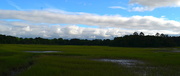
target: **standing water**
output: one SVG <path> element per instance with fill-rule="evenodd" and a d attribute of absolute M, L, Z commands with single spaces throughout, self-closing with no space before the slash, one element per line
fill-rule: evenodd
<path fill-rule="evenodd" d="M 138 64 L 143 64 L 143 62 L 137 60 L 133 60 L 123 59 L 100 59 L 97 61 L 101 61 L 110 62 L 117 63 L 127 67 L 132 67 L 137 65 Z"/>
<path fill-rule="evenodd" d="M 60 51 L 26 51 L 24 52 L 33 53 L 51 53 L 62 52 Z"/>

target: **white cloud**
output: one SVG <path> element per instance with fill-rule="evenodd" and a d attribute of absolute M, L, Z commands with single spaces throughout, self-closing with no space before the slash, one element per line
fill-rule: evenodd
<path fill-rule="evenodd" d="M 151 16 L 134 16 L 130 17 L 114 16 L 108 16 L 104 15 L 104 16 L 89 14 L 82 14 L 76 15 L 78 14 L 72 15 L 73 14 L 56 13 L 45 11 L 20 11 L 4 10 L 0 10 L 0 19 L 18 19 L 33 23 L 41 23 L 58 24 L 81 24 L 93 26 L 108 27 L 114 27 L 130 29 L 147 29 L 151 30 L 155 29 L 162 30 L 172 28 L 176 28 L 180 26 L 180 23 L 175 21 L 170 20 L 166 20 L 162 18 L 158 18 Z"/>
<path fill-rule="evenodd" d="M 77 14 L 78 13 L 72 14 L 74 13 L 59 12 L 39 11 L 38 10 L 32 11 L 24 11 L 4 10 L 0 10 L 0 32 L 1 34 L 5 34 L 17 36 L 22 37 L 39 37 L 37 36 L 48 38 L 56 38 L 60 37 L 65 38 L 89 38 L 87 39 L 95 38 L 112 38 L 117 36 L 121 36 L 127 34 L 133 33 L 135 31 L 143 31 L 146 33 L 153 33 L 160 32 L 168 34 L 179 34 L 180 22 L 175 21 L 166 19 L 164 18 L 158 18 L 151 16 L 134 16 L 130 17 L 114 16 L 109 16 L 105 15 L 103 16 L 85 13 L 81 13 Z M 98 26 L 102 28 L 96 28 L 80 27 L 76 25 L 80 24 L 92 26 Z M 17 19 L 21 21 L 9 21 L 6 19 Z M 62 26 L 61 24 L 67 24 L 66 26 Z"/>
<path fill-rule="evenodd" d="M 112 6 L 108 8 L 117 9 L 121 9 L 126 10 L 127 8 L 119 6 Z"/>
<path fill-rule="evenodd" d="M 134 7 L 129 11 L 140 11 L 138 12 L 150 11 L 154 10 L 154 8 L 144 7 Z"/>
<path fill-rule="evenodd" d="M 125 30 L 120 29 L 116 28 L 112 29 L 114 28 L 105 29 L 107 28 L 90 28 L 80 27 L 76 25 L 69 25 L 65 26 L 57 25 L 50 26 L 46 25 L 35 25 L 19 26 L 13 25 L 13 23 L 11 24 L 5 24 L 10 22 L 4 22 L 4 25 L 1 21 L 0 28 L 1 26 L 0 31 L 0 33 L 3 34 L 16 36 L 21 37 L 35 37 L 52 38 L 67 38 L 65 39 L 73 38 L 90 39 L 100 39 L 98 38 L 103 39 L 109 38 L 111 39 L 118 36 L 122 36 L 122 34 Z M 127 32 L 127 34 L 129 33 L 131 32 Z"/>
<path fill-rule="evenodd" d="M 131 9 L 133 10 L 131 11 L 151 11 L 157 8 L 166 7 L 180 7 L 180 0 L 130 0 L 129 3 L 130 4 L 132 4 L 134 6 L 136 6 Z M 137 8 L 136 5 L 141 5 L 141 7 L 137 6 Z"/>

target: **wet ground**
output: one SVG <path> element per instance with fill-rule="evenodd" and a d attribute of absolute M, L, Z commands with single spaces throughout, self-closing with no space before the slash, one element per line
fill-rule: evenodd
<path fill-rule="evenodd" d="M 63 52 L 61 51 L 26 51 L 24 52 L 33 53 L 52 53 Z"/>
<path fill-rule="evenodd" d="M 129 67 L 134 67 L 138 65 L 139 64 L 144 64 L 144 62 L 136 60 L 124 59 L 99 59 L 98 61 L 110 62 L 117 63 L 124 66 Z"/>
<path fill-rule="evenodd" d="M 135 68 L 139 70 L 132 71 L 135 73 L 140 76 L 147 76 L 147 74 L 145 70 L 141 70 L 144 69 L 148 69 L 146 68 L 151 69 L 142 65 L 146 63 L 145 62 L 137 60 L 129 59 L 97 59 L 97 61 L 109 62 L 116 63 L 123 66 L 131 69 L 131 68 Z"/>

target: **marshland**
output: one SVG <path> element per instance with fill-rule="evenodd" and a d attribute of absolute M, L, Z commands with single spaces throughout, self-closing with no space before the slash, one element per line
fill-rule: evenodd
<path fill-rule="evenodd" d="M 88 46 L 66 45 L 47 45 L 13 44 L 1 44 L 0 47 L 0 75 L 3 76 L 58 76 L 101 76 L 99 75 L 106 76 L 120 76 L 118 75 L 125 76 L 176 76 L 180 75 L 180 62 L 179 57 L 180 59 L 180 53 L 178 52 L 172 52 L 175 50 L 173 49 L 180 50 L 180 48 L 179 47 L 167 48 L 148 48 L 120 47 L 98 46 Z M 44 53 L 43 51 L 50 51 L 54 51 L 52 52 Z M 30 51 L 38 51 L 38 52 L 38 53 L 34 52 L 28 52 Z M 39 51 L 43 52 L 41 54 Z M 162 51 L 165 50 L 167 51 Z"/>

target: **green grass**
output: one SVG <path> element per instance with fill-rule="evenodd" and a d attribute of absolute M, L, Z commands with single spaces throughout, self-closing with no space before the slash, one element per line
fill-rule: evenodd
<path fill-rule="evenodd" d="M 50 56 L 44 55 L 37 59 L 37 63 L 33 66 L 32 65 L 31 69 L 26 71 L 19 76 L 23 76 L 55 76 L 86 76 L 101 76 L 99 75 L 106 76 L 117 76 L 121 75 L 125 76 L 130 75 L 134 76 L 131 74 L 129 74 L 127 69 L 122 67 L 116 67 L 119 65 L 114 65 L 111 63 L 106 63 L 93 61 L 85 59 L 83 59 L 79 57 L 75 57 L 63 56 L 64 57 L 58 56 Z"/>
<path fill-rule="evenodd" d="M 0 44 L 0 76 L 10 76 L 13 72 L 18 73 L 14 75 L 21 76 L 86 76 L 120 76 L 143 76 L 146 72 L 146 76 L 176 76 L 180 75 L 180 53 L 167 52 L 159 51 L 162 50 L 172 50 L 172 48 L 129 48 L 119 47 L 97 46 L 74 46 L 68 45 L 70 46 L 48 45 L 27 45 L 7 44 Z M 133 59 L 142 61 L 146 64 L 141 65 L 141 67 L 126 67 L 115 63 L 107 62 L 96 61 L 93 59 L 104 59 L 102 58 L 111 59 Z M 61 51 L 63 52 L 55 53 L 27 53 L 23 51 Z"/>

